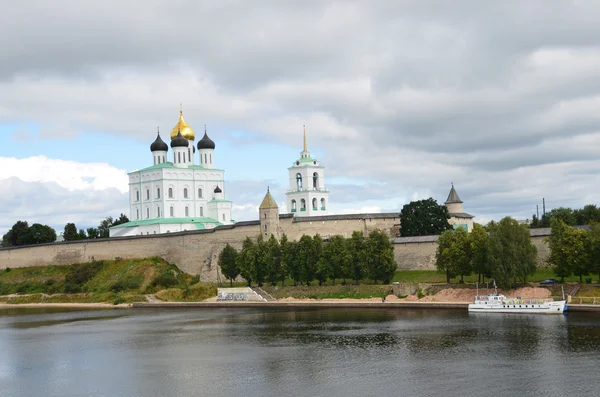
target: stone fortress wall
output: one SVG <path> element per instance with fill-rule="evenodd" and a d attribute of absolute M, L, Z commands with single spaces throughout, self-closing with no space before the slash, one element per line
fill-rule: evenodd
<path fill-rule="evenodd" d="M 242 222 L 232 225 L 223 226 L 213 229 L 164 234 L 110 238 L 46 244 L 33 246 L 0 249 L 0 269 L 34 266 L 61 265 L 119 258 L 138 258 L 158 256 L 180 267 L 183 271 L 193 274 L 200 274 L 202 281 L 219 281 L 220 275 L 217 268 L 218 255 L 227 243 L 239 249 L 246 237 L 257 237 L 263 227 L 259 220 Z M 279 217 L 278 234 L 285 233 L 290 240 L 298 240 L 303 234 L 312 235 L 318 233 L 325 238 L 338 234 L 348 238 L 356 230 L 362 231 L 366 235 L 373 230 L 380 229 L 394 236 L 399 224 L 399 213 L 392 214 L 368 214 L 334 215 L 316 217 L 294 218 L 289 214 L 284 214 Z"/>
<path fill-rule="evenodd" d="M 139 236 L 54 243 L 41 245 L 0 249 L 0 269 L 34 266 L 61 265 L 119 258 L 137 258 L 157 256 L 177 265 L 184 271 L 193 274 L 200 274 L 202 281 L 220 281 L 220 275 L 217 268 L 218 256 L 223 247 L 228 243 L 239 249 L 246 237 L 257 237 L 263 227 L 259 220 L 236 223 L 236 225 L 224 226 L 215 229 L 156 235 Z M 367 235 L 371 230 L 382 229 L 392 236 L 398 235 L 399 215 L 395 214 L 368 214 L 334 215 L 320 217 L 294 218 L 289 214 L 280 215 L 278 234 L 285 233 L 290 240 L 298 240 L 303 234 L 312 235 L 318 233 L 325 238 L 338 234 L 348 238 L 356 230 L 362 231 Z M 395 257 L 400 270 L 434 270 L 438 236 L 423 236 L 393 238 Z M 531 229 L 533 243 L 537 246 L 540 265 L 545 265 L 549 250 L 543 240 L 551 233 L 549 228 Z"/>

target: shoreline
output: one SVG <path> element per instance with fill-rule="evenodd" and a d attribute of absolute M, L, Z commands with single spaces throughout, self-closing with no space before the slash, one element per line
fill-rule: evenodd
<path fill-rule="evenodd" d="M 238 308 L 271 309 L 283 308 L 290 309 L 322 308 L 375 309 L 432 309 L 455 310 L 467 310 L 469 303 L 461 302 L 404 302 L 400 301 L 390 302 L 379 302 L 354 300 L 330 302 L 324 301 L 301 301 L 252 302 L 145 302 L 140 302 L 115 305 L 108 303 L 38 303 L 12 304 L 0 303 L 0 310 L 23 308 L 27 309 L 40 308 L 58 308 L 87 310 L 92 309 L 130 309 L 134 308 L 153 309 L 163 309 L 167 308 L 180 309 L 223 309 Z M 568 304 L 568 311 L 577 312 L 600 312 L 600 305 L 582 304 Z"/>

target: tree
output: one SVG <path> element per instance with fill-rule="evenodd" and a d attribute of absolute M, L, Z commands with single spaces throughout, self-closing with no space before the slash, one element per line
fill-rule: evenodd
<path fill-rule="evenodd" d="M 26 232 L 29 226 L 27 221 L 17 221 L 7 233 L 3 235 L 2 244 L 3 247 L 17 246 L 21 244 L 18 243 L 21 238 L 22 240 L 22 235 Z"/>
<path fill-rule="evenodd" d="M 86 233 L 85 229 L 80 229 L 78 233 L 79 237 L 79 239 L 84 240 L 82 239 L 87 239 L 88 237 Z"/>
<path fill-rule="evenodd" d="M 590 227 L 588 238 L 588 251 L 589 267 L 590 271 L 595 272 L 600 280 L 600 224 L 594 222 Z"/>
<path fill-rule="evenodd" d="M 226 278 L 230 280 L 230 287 L 233 281 L 240 273 L 237 260 L 238 254 L 237 250 L 229 244 L 226 244 L 219 256 L 218 263 L 222 273 Z"/>
<path fill-rule="evenodd" d="M 364 234 L 360 231 L 353 231 L 351 237 L 346 241 L 349 260 L 344 273 L 344 276 L 355 280 L 357 286 L 365 274 L 365 260 L 366 254 L 365 249 Z"/>
<path fill-rule="evenodd" d="M 511 288 L 519 281 L 526 282 L 527 276 L 535 273 L 537 256 L 537 250 L 531 241 L 530 233 L 524 226 L 519 224 L 516 220 L 509 217 L 505 217 L 499 222 L 491 227 L 489 231 L 488 244 L 488 258 L 490 266 L 491 275 L 496 281 L 497 285 L 501 288 Z"/>
<path fill-rule="evenodd" d="M 284 245 L 283 240 L 281 244 L 283 248 L 282 249 L 284 260 L 284 271 L 293 281 L 293 285 L 296 286 L 301 279 L 301 264 L 299 258 L 299 242 L 295 241 L 286 241 Z"/>
<path fill-rule="evenodd" d="M 269 265 L 270 260 L 269 255 L 269 251 L 266 243 L 263 238 L 262 234 L 259 234 L 255 246 L 254 245 L 255 251 L 254 257 L 255 259 L 254 273 L 252 279 L 256 282 L 259 287 L 262 286 L 266 278 L 267 272 Z"/>
<path fill-rule="evenodd" d="M 385 284 L 389 284 L 393 277 L 397 268 L 394 256 L 394 247 L 387 234 L 379 230 L 374 230 L 370 232 L 365 244 L 366 255 L 365 256 L 368 275 L 376 284 L 379 279 Z"/>
<path fill-rule="evenodd" d="M 588 204 L 581 209 L 575 210 L 574 212 L 576 219 L 576 225 L 586 225 L 600 222 L 600 210 L 597 206 L 592 204 Z"/>
<path fill-rule="evenodd" d="M 583 282 L 583 276 L 589 274 L 590 265 L 589 264 L 590 261 L 588 256 L 589 252 L 589 241 L 587 232 L 582 229 L 570 227 L 566 230 L 566 234 L 564 236 L 564 240 L 568 262 L 568 266 L 574 275 L 579 276 L 580 282 Z"/>
<path fill-rule="evenodd" d="M 287 236 L 284 232 L 280 240 L 281 264 L 281 278 L 282 286 L 285 285 L 285 279 L 289 272 L 290 268 L 288 264 L 291 259 L 289 242 Z"/>
<path fill-rule="evenodd" d="M 277 240 L 272 234 L 266 244 L 268 252 L 267 282 L 268 280 L 271 284 L 271 285 L 275 286 L 277 282 L 283 278 L 282 258 L 282 254 L 279 242 Z"/>
<path fill-rule="evenodd" d="M 115 226 L 129 222 L 129 219 L 125 214 L 121 213 L 119 217 L 113 221 L 112 220 L 111 226 Z"/>
<path fill-rule="evenodd" d="M 448 222 L 449 216 L 446 206 L 438 204 L 433 198 L 424 200 L 414 201 L 403 206 L 400 215 L 401 220 L 400 229 L 400 235 L 404 237 L 430 235 L 439 235 L 444 231 L 453 228 Z"/>
<path fill-rule="evenodd" d="M 570 208 L 563 207 L 559 207 L 551 210 L 550 212 L 546 214 L 548 218 L 550 223 L 554 220 L 561 220 L 567 225 L 572 226 L 576 225 L 576 215 L 574 211 Z"/>
<path fill-rule="evenodd" d="M 67 223 L 64 228 L 63 235 L 63 237 L 65 241 L 71 241 L 78 240 L 79 236 L 77 228 L 75 224 L 73 223 Z"/>
<path fill-rule="evenodd" d="M 320 287 L 329 276 L 330 272 L 329 268 L 329 264 L 323 260 L 323 247 L 324 243 L 322 238 L 318 232 L 313 238 L 313 258 L 316 262 L 316 266 L 315 277 L 318 281 Z"/>
<path fill-rule="evenodd" d="M 464 283 L 464 276 L 469 276 L 472 272 L 471 258 L 472 260 L 469 234 L 464 228 L 459 228 L 453 231 L 453 239 L 450 251 L 451 259 L 454 263 L 454 266 L 458 275 L 460 275 L 460 284 Z"/>
<path fill-rule="evenodd" d="M 488 263 L 487 253 L 488 247 L 488 234 L 484 227 L 476 223 L 475 223 L 469 237 L 470 237 L 471 264 L 472 271 L 478 274 L 478 282 L 482 283 L 482 278 L 489 277 L 490 273 Z"/>
<path fill-rule="evenodd" d="M 556 276 L 560 278 L 564 283 L 564 278 L 572 274 L 572 270 L 569 266 L 569 260 L 567 256 L 567 250 L 565 246 L 565 235 L 567 232 L 568 227 L 562 220 L 554 220 L 551 227 L 552 227 L 550 236 L 545 240 L 548 244 L 550 252 L 548 259 L 548 263 L 551 265 Z"/>
<path fill-rule="evenodd" d="M 109 228 L 114 225 L 113 224 L 113 218 L 110 216 L 102 220 L 97 229 L 98 229 L 98 237 L 101 238 L 108 238 L 110 234 L 109 232 Z"/>
<path fill-rule="evenodd" d="M 343 270 L 346 264 L 349 260 L 347 249 L 347 246 L 343 237 L 339 235 L 333 235 L 323 249 L 322 261 L 327 264 L 320 264 L 321 272 L 327 272 L 327 278 L 332 278 L 332 285 L 335 285 L 335 279 L 343 277 Z"/>
<path fill-rule="evenodd" d="M 438 245 L 436 253 L 436 267 L 438 271 L 445 273 L 446 277 L 446 281 L 449 285 L 451 279 L 458 275 L 458 262 L 463 260 L 462 255 L 463 254 L 456 242 L 456 230 L 446 230 L 438 237 Z"/>
<path fill-rule="evenodd" d="M 317 270 L 318 257 L 313 239 L 311 236 L 303 235 L 298 242 L 297 261 L 299 262 L 300 270 L 300 280 L 308 285 L 315 279 Z"/>
<path fill-rule="evenodd" d="M 89 239 L 95 239 L 99 237 L 99 232 L 97 228 L 89 227 L 91 228 L 87 228 L 87 235 Z"/>
<path fill-rule="evenodd" d="M 56 241 L 56 233 L 54 229 L 47 225 L 43 225 L 38 223 L 34 223 L 22 234 L 20 240 L 18 241 L 18 245 L 28 245 L 48 243 Z"/>
<path fill-rule="evenodd" d="M 250 237 L 246 237 L 243 243 L 241 250 L 237 256 L 236 261 L 238 267 L 240 271 L 240 275 L 246 280 L 250 287 L 256 273 L 256 248 L 254 243 Z"/>

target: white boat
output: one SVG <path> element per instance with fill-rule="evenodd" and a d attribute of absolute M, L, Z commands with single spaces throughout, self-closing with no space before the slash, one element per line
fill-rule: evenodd
<path fill-rule="evenodd" d="M 468 312 L 474 312 L 497 313 L 520 313 L 553 314 L 560 314 L 564 312 L 566 304 L 566 300 L 555 301 L 551 298 L 530 298 L 524 299 L 520 297 L 514 298 L 508 298 L 502 294 L 495 293 L 486 295 L 476 295 L 473 303 L 468 305 Z"/>

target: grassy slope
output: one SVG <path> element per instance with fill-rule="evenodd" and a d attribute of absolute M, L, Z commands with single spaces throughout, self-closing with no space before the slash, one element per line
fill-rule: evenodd
<path fill-rule="evenodd" d="M 0 297 L 0 302 L 21 303 L 45 302 L 49 303 L 94 302 L 127 303 L 146 300 L 145 294 L 156 294 L 159 299 L 182 301 L 196 301 L 215 296 L 217 292 L 216 285 L 209 283 L 200 283 L 190 275 L 183 272 L 174 265 L 170 264 L 159 258 L 147 258 L 135 260 L 103 261 L 96 264 L 95 271 L 93 264 L 87 264 L 22 268 L 0 271 L 0 295 L 17 294 L 21 296 L 9 297 Z M 87 271 L 91 278 L 76 285 L 77 293 L 64 293 L 69 290 L 66 281 L 77 269 Z M 167 273 L 173 285 L 156 285 L 157 280 Z M 172 293 L 162 293 L 166 288 Z"/>

